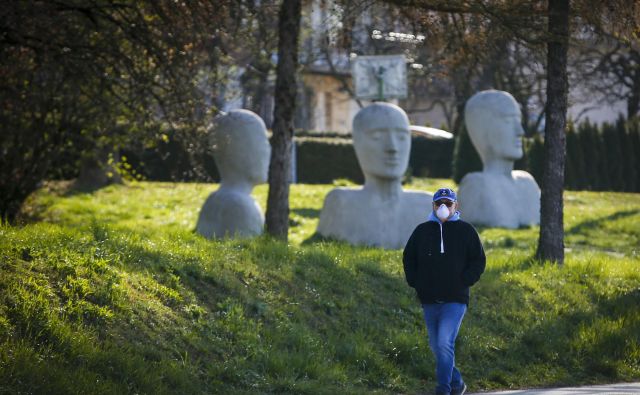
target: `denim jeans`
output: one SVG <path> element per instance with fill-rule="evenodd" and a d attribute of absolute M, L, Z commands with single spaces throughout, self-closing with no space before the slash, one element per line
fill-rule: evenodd
<path fill-rule="evenodd" d="M 455 341 L 465 313 L 467 308 L 467 304 L 457 303 L 444 303 L 440 304 L 422 304 L 427 329 L 430 347 L 434 355 L 436 362 L 437 393 L 449 394 L 453 389 L 456 390 L 462 388 L 464 384 L 463 380 L 459 371 L 455 366 Z"/>

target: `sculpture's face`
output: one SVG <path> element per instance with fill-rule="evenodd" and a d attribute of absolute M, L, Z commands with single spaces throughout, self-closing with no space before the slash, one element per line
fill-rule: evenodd
<path fill-rule="evenodd" d="M 402 177 L 407 169 L 411 143 L 409 127 L 405 117 L 397 112 L 386 109 L 380 111 L 371 115 L 362 130 L 354 131 L 354 147 L 364 174 L 387 179 L 397 179 Z"/>
<path fill-rule="evenodd" d="M 491 156 L 498 158 L 510 160 L 519 160 L 523 155 L 523 143 L 522 139 L 524 132 L 521 122 L 521 113 L 519 107 L 513 103 L 508 103 L 507 107 L 499 109 L 499 115 L 495 117 L 489 126 L 488 131 L 489 146 L 491 151 Z"/>

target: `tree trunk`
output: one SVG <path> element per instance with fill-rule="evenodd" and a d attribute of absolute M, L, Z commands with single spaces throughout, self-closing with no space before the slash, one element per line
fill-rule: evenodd
<path fill-rule="evenodd" d="M 561 265 L 564 261 L 563 197 L 566 146 L 565 129 L 566 122 L 568 85 L 567 72 L 567 57 L 569 30 L 569 0 L 549 0 L 549 40 L 547 46 L 547 100 L 544 149 L 545 155 L 542 186 L 540 233 L 537 254 L 538 259 L 553 261 Z"/>
<path fill-rule="evenodd" d="M 286 240 L 288 235 L 289 199 L 289 184 L 291 172 L 291 152 L 293 136 L 293 120 L 297 88 L 296 79 L 298 64 L 298 44 L 301 14 L 301 0 L 283 0 L 279 15 L 279 37 L 278 60 L 276 74 L 275 101 L 271 159 L 269 169 L 269 188 L 266 215 L 266 230 L 271 235 Z"/>

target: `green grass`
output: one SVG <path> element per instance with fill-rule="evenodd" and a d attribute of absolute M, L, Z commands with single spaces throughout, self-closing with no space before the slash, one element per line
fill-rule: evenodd
<path fill-rule="evenodd" d="M 247 241 L 208 241 L 192 233 L 201 203 L 217 186 L 206 184 L 137 183 L 126 186 L 112 186 L 90 194 L 41 191 L 30 200 L 30 215 L 41 220 L 21 227 L 0 227 L 0 393 L 87 393 L 231 393 L 424 393 L 434 385 L 434 361 L 428 349 L 421 311 L 412 290 L 404 284 L 400 252 L 352 246 L 313 238 L 323 200 L 331 185 L 292 185 L 290 245 L 263 237 Z M 471 390 L 581 384 L 640 379 L 640 194 L 567 192 L 565 196 L 566 264 L 562 267 L 532 261 L 538 227 L 514 230 L 479 229 L 488 254 L 488 269 L 472 293 L 472 300 L 459 337 L 456 359 Z M 449 180 L 415 180 L 410 187 L 434 191 L 440 185 L 453 186 Z M 256 199 L 265 207 L 267 187 L 255 188 Z"/>

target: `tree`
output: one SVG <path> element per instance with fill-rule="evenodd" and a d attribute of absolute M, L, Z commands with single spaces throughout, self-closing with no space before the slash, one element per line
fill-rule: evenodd
<path fill-rule="evenodd" d="M 541 197 L 540 233 L 536 255 L 541 259 L 563 264 L 564 258 L 563 194 L 566 144 L 565 128 L 566 124 L 568 86 L 567 67 L 567 59 L 569 35 L 569 15 L 570 11 L 569 0 L 549 0 L 548 9 L 548 29 L 550 36 L 547 45 L 547 99 L 544 148 L 545 152 L 545 163 L 543 173 L 543 187 Z"/>
<path fill-rule="evenodd" d="M 124 3 L 96 0 L 84 2 L 61 0 L 53 2 L 12 2 L 4 4 L 0 12 L 0 76 L 0 220 L 13 223 L 22 203 L 44 178 L 53 162 L 64 152 L 72 151 L 77 155 L 114 149 L 132 141 L 154 140 L 158 138 L 160 126 L 168 123 L 176 129 L 185 124 L 195 124 L 203 120 L 206 91 L 215 86 L 217 65 L 222 57 L 217 50 L 225 35 L 224 25 L 234 22 L 230 11 L 235 2 L 195 2 L 147 1 Z M 206 90 L 197 84 L 196 79 L 204 70 L 209 73 Z"/>
<path fill-rule="evenodd" d="M 635 117 L 628 121 L 627 125 L 628 131 L 627 130 L 629 143 L 627 144 L 628 148 L 631 152 L 636 153 L 632 156 L 633 160 L 633 164 L 631 165 L 634 170 L 629 177 L 635 177 L 635 182 L 633 183 L 635 186 L 634 192 L 640 192 L 640 155 L 636 154 L 640 151 L 640 117 Z"/>
<path fill-rule="evenodd" d="M 266 215 L 266 231 L 273 236 L 286 240 L 288 236 L 289 206 L 289 185 L 291 173 L 291 159 L 293 136 L 293 117 L 295 113 L 297 88 L 296 79 L 298 64 L 298 45 L 300 30 L 301 6 L 301 0 L 282 0 L 279 16 L 279 34 L 277 74 L 276 81 L 273 133 L 271 141 L 272 145 L 272 151 L 269 169 L 269 188 Z"/>
<path fill-rule="evenodd" d="M 527 167 L 529 171 L 536 180 L 541 188 L 542 190 L 545 186 L 542 183 L 542 177 L 544 165 L 544 142 L 542 137 L 537 133 L 532 139 L 530 146 L 527 153 Z"/>
<path fill-rule="evenodd" d="M 456 150 L 454 156 L 454 180 L 459 182 L 467 172 L 481 170 L 481 164 L 463 128 L 463 115 L 465 103 L 472 94 L 483 89 L 500 89 L 512 93 L 521 106 L 524 130 L 535 130 L 542 117 L 532 117 L 530 105 L 544 106 L 543 88 L 544 76 L 538 33 L 530 33 L 528 42 L 523 39 L 524 33 L 513 34 L 515 28 L 517 33 L 528 26 L 536 26 L 536 21 L 527 21 L 524 27 L 513 28 L 509 15 L 517 19 L 522 15 L 531 14 L 538 17 L 541 11 L 534 7 L 531 11 L 528 4 L 513 2 L 505 10 L 498 6 L 484 7 L 469 3 L 449 2 L 448 7 L 440 2 L 418 2 L 424 7 L 419 15 L 424 22 L 423 29 L 429 32 L 427 42 L 430 51 L 436 53 L 430 62 L 439 63 L 441 70 L 438 75 L 449 80 L 454 110 L 451 126 L 452 132 L 456 134 Z"/>
<path fill-rule="evenodd" d="M 623 191 L 625 186 L 624 152 L 622 147 L 624 143 L 623 139 L 625 136 L 624 122 L 620 118 L 615 124 L 605 123 L 602 126 L 602 132 L 604 143 L 604 165 L 606 178 L 608 181 L 608 186 L 607 190 L 619 191 Z"/>
<path fill-rule="evenodd" d="M 577 42 L 574 66 L 576 77 L 586 90 L 597 97 L 603 102 L 613 103 L 617 101 L 625 101 L 627 109 L 627 119 L 640 114 L 640 46 L 637 38 L 630 38 L 626 35 L 610 31 L 614 27 L 596 23 L 584 33 L 584 38 Z M 591 102 L 594 96 L 590 96 Z"/>
<path fill-rule="evenodd" d="M 483 164 L 480 157 L 472 143 L 465 126 L 460 129 L 455 138 L 456 139 L 453 157 L 453 180 L 458 184 L 466 174 L 471 172 L 482 171 Z"/>
<path fill-rule="evenodd" d="M 578 134 L 575 129 L 575 125 L 572 121 L 567 127 L 566 136 L 566 150 L 567 154 L 565 172 L 565 187 L 568 189 L 577 190 L 581 190 L 583 180 L 582 178 L 584 161 L 580 147 L 579 138 Z"/>
<path fill-rule="evenodd" d="M 640 152 L 640 147 L 635 149 L 632 133 L 633 133 L 632 124 L 636 118 L 627 121 L 624 118 L 620 117 L 616 123 L 616 127 L 620 136 L 621 141 L 622 167 L 622 187 L 621 191 L 632 192 L 638 191 L 638 186 L 637 181 L 640 162 L 638 159 L 638 152 Z"/>
<path fill-rule="evenodd" d="M 601 170 L 606 166 L 602 160 L 603 156 L 602 152 L 603 144 L 602 140 L 598 131 L 597 125 L 590 123 L 588 119 L 579 125 L 578 132 L 583 156 L 585 160 L 584 166 L 585 168 L 585 177 L 584 188 L 588 190 L 601 190 Z"/>
<path fill-rule="evenodd" d="M 263 118 L 268 127 L 272 124 L 273 113 L 272 100 L 273 77 L 276 65 L 274 61 L 274 56 L 277 52 L 278 38 L 278 2 L 274 0 L 256 2 L 247 1 L 244 17 L 247 21 L 241 38 L 243 45 L 235 50 L 238 54 L 236 57 L 238 65 L 244 69 L 240 78 L 243 90 L 243 102 L 242 107 L 253 111 Z"/>

